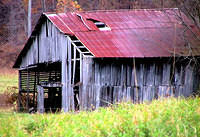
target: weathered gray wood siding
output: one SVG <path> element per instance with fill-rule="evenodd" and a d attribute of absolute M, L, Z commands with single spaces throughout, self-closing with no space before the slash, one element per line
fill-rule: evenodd
<path fill-rule="evenodd" d="M 65 36 L 50 22 L 47 19 L 46 22 L 43 23 L 40 30 L 37 35 L 37 36 L 32 37 L 33 41 L 29 49 L 26 54 L 22 59 L 22 61 L 20 65 L 20 68 L 26 67 L 30 65 L 33 65 L 38 63 L 51 62 L 62 61 L 62 46 L 66 45 L 66 42 L 67 38 L 64 42 L 63 40 Z M 38 52 L 39 49 L 39 54 Z M 39 61 L 38 59 L 39 57 Z"/>
<path fill-rule="evenodd" d="M 71 42 L 68 37 L 59 31 L 52 23 L 47 20 L 42 24 L 40 31 L 34 38 L 29 50 L 28 50 L 26 54 L 22 59 L 22 61 L 20 65 L 20 68 L 26 68 L 27 66 L 34 65 L 40 63 L 49 63 L 58 62 L 56 61 L 62 62 L 62 66 L 60 71 L 62 72 L 61 76 L 62 76 L 61 80 L 62 86 L 62 109 L 66 112 L 74 109 L 74 97 L 73 90 L 71 82 L 71 57 L 72 59 L 71 50 Z"/>
<path fill-rule="evenodd" d="M 97 108 L 100 106 L 105 106 L 109 104 L 121 101 L 125 101 L 129 100 L 133 102 L 138 102 L 149 101 L 161 97 L 176 96 L 188 96 L 192 94 L 192 92 L 198 89 L 198 85 L 199 75 L 197 74 L 193 65 L 175 64 L 175 67 L 173 67 L 173 63 L 166 61 L 162 61 L 162 59 L 153 61 L 149 60 L 145 61 L 145 59 L 141 60 L 136 60 L 134 64 L 134 59 L 101 59 L 83 58 L 83 83 L 80 92 L 80 103 L 81 109 L 86 109 Z"/>
<path fill-rule="evenodd" d="M 66 44 L 67 45 L 62 47 L 62 109 L 65 111 L 63 112 L 67 112 L 71 110 L 74 110 L 74 96 L 72 84 L 72 79 L 71 74 L 72 74 L 71 70 L 72 72 L 71 61 L 72 58 L 71 51 L 72 53 L 71 48 L 72 48 L 71 45 L 71 41 L 66 37 L 65 36 L 65 40 L 67 40 Z"/>

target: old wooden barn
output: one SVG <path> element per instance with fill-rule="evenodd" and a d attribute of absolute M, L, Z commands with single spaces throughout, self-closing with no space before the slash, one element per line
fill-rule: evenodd
<path fill-rule="evenodd" d="M 189 30 L 185 30 L 182 21 L 187 22 L 190 26 L 190 22 L 184 14 L 180 13 L 184 20 L 179 20 L 174 13 L 179 13 L 177 9 L 171 9 L 157 10 L 153 9 L 151 10 L 123 10 L 101 11 L 58 13 L 60 14 L 45 13 L 41 16 L 31 35 L 17 59 L 14 68 L 19 68 L 19 100 L 20 108 L 28 109 L 32 107 L 37 108 L 38 112 L 51 111 L 62 109 L 66 112 L 72 110 L 84 110 L 93 109 L 113 103 L 125 100 L 129 100 L 135 102 L 151 101 L 160 97 L 175 96 L 189 96 L 199 90 L 199 72 L 198 57 L 200 54 L 199 44 L 194 44 L 189 47 L 185 40 L 183 33 L 188 34 L 192 40 L 192 35 Z M 27 102 L 25 106 L 23 102 Z"/>

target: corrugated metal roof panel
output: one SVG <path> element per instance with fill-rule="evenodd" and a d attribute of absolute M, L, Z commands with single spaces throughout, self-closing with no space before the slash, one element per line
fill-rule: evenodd
<path fill-rule="evenodd" d="M 78 17 L 76 13 L 54 14 L 47 14 L 48 18 L 63 32 L 67 34 L 72 34 L 79 38 L 80 41 L 97 57 L 167 57 L 172 56 L 175 48 L 178 55 L 183 53 L 186 54 L 188 49 L 184 48 L 185 42 L 182 35 L 183 31 L 182 32 L 183 26 L 181 26 L 180 21 L 176 18 L 179 13 L 177 9 L 168 9 L 164 10 L 125 10 L 103 11 L 82 12 L 78 13 L 82 18 Z M 104 23 L 111 28 L 111 30 L 105 31 L 100 31 L 92 21 L 87 19 L 91 19 L 103 22 Z M 192 48 L 197 50 L 193 53 L 196 55 L 200 55 L 200 49 L 198 49 L 198 45 Z M 190 22 L 185 15 L 181 13 L 183 16 L 185 21 L 188 23 Z"/>

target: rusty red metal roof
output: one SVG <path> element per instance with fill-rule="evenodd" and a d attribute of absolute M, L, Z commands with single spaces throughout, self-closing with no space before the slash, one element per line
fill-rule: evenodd
<path fill-rule="evenodd" d="M 80 12 L 78 14 L 69 12 L 70 13 L 52 14 L 46 14 L 50 21 L 62 32 L 69 35 L 74 35 L 92 52 L 95 57 L 167 57 L 173 55 L 174 51 L 178 54 L 188 54 L 187 50 L 185 50 L 185 42 L 183 36 L 183 26 L 181 25 L 181 21 L 177 19 L 178 9 L 173 9 L 157 10 L 124 10 L 102 11 Z M 98 29 L 92 20 L 100 21 L 106 24 L 112 30 L 106 30 L 102 31 Z M 190 22 L 183 13 L 181 13 L 185 21 Z M 200 52 L 195 52 L 199 55 L 200 55 Z M 81 21 L 80 15 L 83 19 Z M 194 51 L 200 51 L 198 49 Z"/>

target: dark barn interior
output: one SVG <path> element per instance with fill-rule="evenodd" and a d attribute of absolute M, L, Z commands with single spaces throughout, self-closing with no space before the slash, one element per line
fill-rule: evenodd
<path fill-rule="evenodd" d="M 27 97 L 19 100 L 19 106 L 21 111 L 23 111 L 22 109 L 28 110 L 30 108 L 37 108 L 37 85 L 41 85 L 44 89 L 44 104 L 45 112 L 50 111 L 54 112 L 60 110 L 61 108 L 61 92 L 62 94 L 61 87 L 61 65 L 60 61 L 55 63 L 43 64 L 39 64 L 35 66 L 29 67 L 28 69 L 24 69 L 19 71 L 19 77 L 20 81 L 19 86 L 19 94 L 23 97 Z M 25 104 L 27 105 L 25 106 L 21 106 Z M 21 101 L 25 101 L 26 102 L 21 102 Z M 47 85 L 50 84 L 52 85 Z"/>

